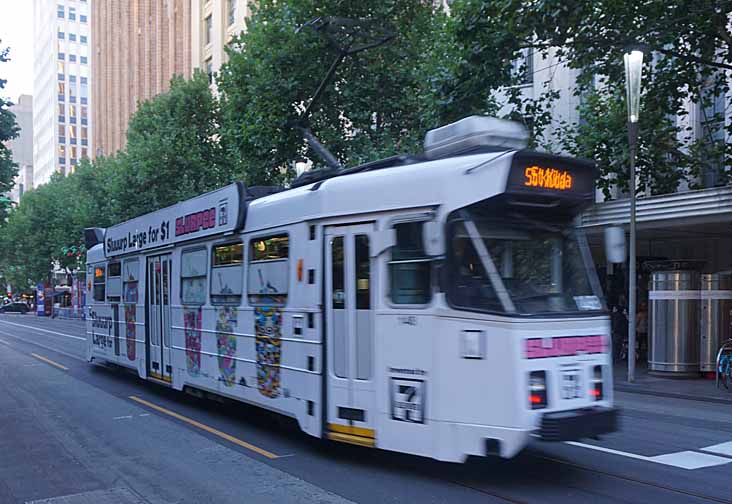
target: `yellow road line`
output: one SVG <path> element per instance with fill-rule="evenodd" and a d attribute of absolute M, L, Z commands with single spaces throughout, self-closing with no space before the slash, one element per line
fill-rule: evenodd
<path fill-rule="evenodd" d="M 162 413 L 187 423 L 214 435 L 247 449 L 255 452 L 270 459 L 280 458 L 275 454 L 237 438 L 201 423 L 157 405 L 135 396 L 129 396 L 130 399 Z"/>
<path fill-rule="evenodd" d="M 47 358 L 34 353 L 31 353 L 31 357 L 32 356 L 51 365 L 56 367 L 65 371 L 68 371 L 68 368 Z"/>

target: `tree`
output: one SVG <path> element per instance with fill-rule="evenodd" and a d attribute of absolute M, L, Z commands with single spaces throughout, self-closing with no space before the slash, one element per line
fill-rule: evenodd
<path fill-rule="evenodd" d="M 189 81 L 177 76 L 172 79 L 169 91 L 141 104 L 129 123 L 126 149 L 115 156 L 94 164 L 108 165 L 109 189 L 105 194 L 109 201 L 108 212 L 116 222 L 150 212 L 224 185 L 232 180 L 233 174 L 227 163 L 225 154 L 218 139 L 218 105 L 209 88 L 207 76 L 197 71 Z"/>
<path fill-rule="evenodd" d="M 0 96 L 0 196 L 10 191 L 14 184 L 14 179 L 17 174 L 17 167 L 12 158 L 12 152 L 6 147 L 5 142 L 17 137 L 19 130 L 15 120 L 15 115 L 7 108 L 13 103 Z M 0 203 L 0 223 L 5 222 L 10 205 L 9 200 L 3 199 Z M 9 61 L 8 55 L 9 49 L 0 47 L 0 63 Z M 4 88 L 7 80 L 0 78 L 0 91 Z"/>
<path fill-rule="evenodd" d="M 388 44 L 359 53 L 344 60 L 310 117 L 310 124 L 315 134 L 335 155 L 343 163 L 351 165 L 398 153 L 419 150 L 425 129 L 432 126 L 422 107 L 429 90 L 429 83 L 423 73 L 433 42 L 433 32 L 444 20 L 443 14 L 434 12 L 430 3 L 418 0 L 393 0 L 382 2 L 356 2 L 297 0 L 287 2 L 264 0 L 257 4 L 245 33 L 238 37 L 228 51 L 229 61 L 221 70 L 218 80 L 222 103 L 222 141 L 231 157 L 236 173 L 250 184 L 273 184 L 285 182 L 291 175 L 290 164 L 307 158 L 321 165 L 321 160 L 307 147 L 299 130 L 293 127 L 338 53 L 321 34 L 302 26 L 317 17 L 338 17 L 369 20 L 369 30 L 392 29 L 398 36 Z M 339 43 L 346 42 L 336 34 Z"/>
<path fill-rule="evenodd" d="M 560 132 L 562 144 L 572 152 L 599 159 L 607 185 L 612 179 L 627 187 L 627 164 L 618 162 L 627 154 L 626 132 L 623 127 L 602 128 L 612 123 L 615 127 L 625 114 L 623 93 L 624 79 L 622 55 L 632 45 L 646 50 L 638 168 L 642 183 L 640 190 L 667 191 L 675 189 L 680 180 L 691 177 L 702 171 L 720 167 L 732 160 L 731 146 L 715 138 L 723 120 L 724 107 L 712 107 L 730 88 L 723 71 L 732 69 L 732 31 L 728 22 L 729 0 L 681 0 L 671 3 L 661 0 L 605 0 L 568 2 L 560 0 L 527 3 L 520 0 L 459 0 L 453 4 L 455 41 L 460 58 L 452 87 L 446 89 L 460 97 L 455 102 L 456 108 L 476 110 L 499 88 L 510 83 L 510 65 L 522 51 L 534 51 L 561 61 L 577 73 L 578 81 L 574 92 L 582 101 L 582 123 L 575 127 L 565 125 Z M 709 110 L 704 137 L 697 142 L 687 127 L 672 123 L 668 118 L 687 115 L 685 105 L 689 100 L 702 104 L 705 111 Z"/>

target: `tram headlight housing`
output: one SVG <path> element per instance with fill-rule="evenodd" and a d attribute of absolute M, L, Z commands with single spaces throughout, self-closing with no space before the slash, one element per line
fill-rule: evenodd
<path fill-rule="evenodd" d="M 541 409 L 547 407 L 547 396 L 546 371 L 531 371 L 529 377 L 529 403 L 532 409 Z"/>
<path fill-rule="evenodd" d="M 603 400 L 604 396 L 603 389 L 603 365 L 597 365 L 593 366 L 592 373 L 592 377 L 590 381 L 590 395 L 594 401 L 598 401 Z"/>

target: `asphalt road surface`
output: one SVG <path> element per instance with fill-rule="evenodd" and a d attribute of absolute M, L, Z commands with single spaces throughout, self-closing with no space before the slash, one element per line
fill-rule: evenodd
<path fill-rule="evenodd" d="M 621 431 L 598 440 L 572 444 L 535 442 L 514 459 L 472 458 L 465 464 L 447 464 L 421 458 L 311 439 L 275 416 L 249 406 L 199 399 L 142 381 L 129 373 L 85 362 L 84 324 L 79 322 L 0 314 L 0 504 L 39 502 L 50 504 L 127 503 L 392 502 L 396 503 L 479 502 L 638 502 L 732 503 L 732 405 L 616 393 L 617 404 L 623 409 Z"/>

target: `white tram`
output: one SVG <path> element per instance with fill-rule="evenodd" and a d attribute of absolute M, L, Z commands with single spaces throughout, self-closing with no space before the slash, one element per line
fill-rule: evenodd
<path fill-rule="evenodd" d="M 587 244 L 572 224 L 579 211 L 592 201 L 595 172 L 592 163 L 523 150 L 525 134 L 492 119 L 473 117 L 428 133 L 422 156 L 401 156 L 345 170 L 333 177 L 307 172 L 287 190 L 245 187 L 240 182 L 103 230 L 89 229 L 87 358 L 134 369 L 140 377 L 180 390 L 203 391 L 252 404 L 295 418 L 302 430 L 314 436 L 450 461 L 462 461 L 469 455 L 515 456 L 534 435 L 547 440 L 577 439 L 615 431 L 617 414 L 612 402 L 609 322 Z"/>

